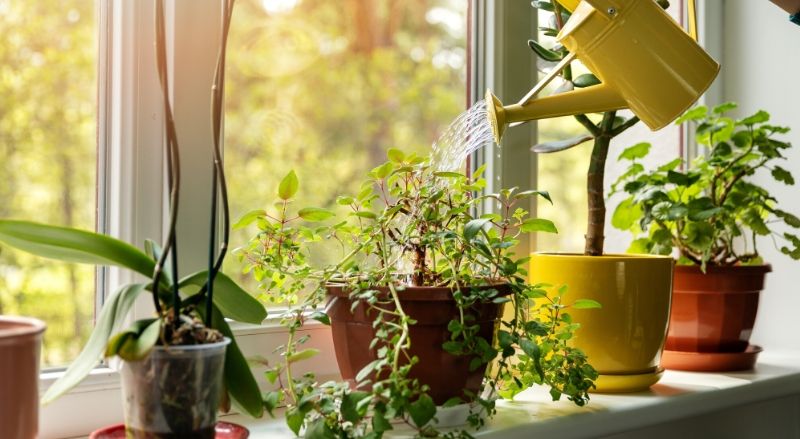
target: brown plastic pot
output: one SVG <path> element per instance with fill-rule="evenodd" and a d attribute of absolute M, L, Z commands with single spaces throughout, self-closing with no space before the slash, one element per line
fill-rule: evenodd
<path fill-rule="evenodd" d="M 23 439 L 36 438 L 38 431 L 38 397 L 39 367 L 42 335 L 46 328 L 45 324 L 37 319 L 22 317 L 0 316 L 0 438 L 14 438 Z"/>
<path fill-rule="evenodd" d="M 409 376 L 430 387 L 429 395 L 439 406 L 454 396 L 468 399 L 465 390 L 475 394 L 480 391 L 486 367 L 480 367 L 473 371 L 469 370 L 470 357 L 456 356 L 445 351 L 441 346 L 451 338 L 448 323 L 459 316 L 459 309 L 452 295 L 452 289 L 445 287 L 408 287 L 399 294 L 404 312 L 417 323 L 410 326 L 411 355 L 419 358 L 419 363 L 412 368 Z M 377 313 L 362 302 L 351 310 L 353 304 L 346 289 L 340 286 L 328 286 L 329 297 L 326 312 L 330 318 L 336 358 L 343 378 L 352 382 L 360 370 L 377 358 L 377 349 L 368 348 L 375 337 L 373 322 Z M 479 336 L 492 343 L 497 325 L 502 314 L 502 304 L 490 303 L 475 303 L 466 313 L 476 317 L 476 323 L 480 325 Z M 496 288 L 503 295 L 510 294 L 510 287 L 504 284 L 484 287 L 480 289 Z M 375 288 L 380 291 L 388 293 L 385 288 Z"/>
<path fill-rule="evenodd" d="M 760 292 L 763 288 L 766 274 L 772 270 L 770 265 L 753 266 L 708 267 L 704 274 L 698 266 L 675 266 L 672 307 L 666 349 L 672 351 L 697 352 L 743 352 L 747 349 L 757 313 Z"/>

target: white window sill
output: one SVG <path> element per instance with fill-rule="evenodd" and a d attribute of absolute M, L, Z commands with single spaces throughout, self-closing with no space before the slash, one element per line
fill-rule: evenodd
<path fill-rule="evenodd" d="M 536 437 L 581 438 L 609 437 L 621 438 L 646 436 L 651 439 L 684 431 L 689 433 L 689 437 L 779 437 L 800 438 L 800 419 L 796 416 L 800 405 L 800 351 L 788 352 L 773 352 L 765 350 L 754 371 L 723 373 L 696 373 L 667 371 L 660 382 L 647 392 L 621 395 L 594 395 L 587 407 L 577 407 L 567 401 L 551 402 L 548 393 L 542 389 L 533 389 L 523 393 L 513 402 L 500 401 L 497 416 L 489 422 L 488 426 L 477 433 L 478 437 L 507 439 Z M 252 439 L 268 438 L 273 439 L 294 437 L 283 421 L 281 412 L 275 419 L 252 420 L 238 415 L 223 417 L 227 421 L 242 424 L 250 429 Z M 788 415 L 777 413 L 774 407 L 768 406 L 771 401 L 788 410 Z M 404 432 L 396 431 L 389 437 L 405 437 Z M 746 409 L 746 415 L 739 415 L 738 409 Z"/>

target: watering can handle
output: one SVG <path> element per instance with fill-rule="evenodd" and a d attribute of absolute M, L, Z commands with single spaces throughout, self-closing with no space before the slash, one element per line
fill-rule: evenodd
<path fill-rule="evenodd" d="M 609 15 L 615 15 L 610 11 L 616 11 L 625 6 L 625 2 L 620 0 L 583 0 L 588 3 L 595 9 Z M 697 21 L 696 12 L 696 0 L 688 0 L 687 12 L 689 25 L 689 29 L 688 32 L 693 40 L 698 41 Z"/>

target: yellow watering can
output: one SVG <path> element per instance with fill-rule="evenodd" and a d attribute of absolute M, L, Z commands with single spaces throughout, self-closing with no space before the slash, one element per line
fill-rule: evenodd
<path fill-rule="evenodd" d="M 690 17 L 691 37 L 653 0 L 558 0 L 574 11 L 556 38 L 571 52 L 517 104 L 505 106 L 487 89 L 486 98 L 490 120 L 496 141 L 500 141 L 507 124 L 545 118 L 630 108 L 649 128 L 655 131 L 669 124 L 695 102 L 715 79 L 720 67 L 696 42 L 696 26 L 693 18 L 694 0 L 690 2 Z M 602 82 L 597 85 L 539 98 L 534 97 L 576 57 Z"/>

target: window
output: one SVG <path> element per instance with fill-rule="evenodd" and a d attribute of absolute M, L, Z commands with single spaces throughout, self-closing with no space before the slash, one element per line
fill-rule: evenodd
<path fill-rule="evenodd" d="M 297 205 L 336 208 L 336 196 L 356 193 L 367 171 L 386 161 L 386 150 L 393 147 L 425 154 L 441 132 L 465 107 L 466 93 L 467 0 L 434 0 L 422 2 L 361 0 L 355 1 L 243 0 L 237 3 L 230 36 L 226 94 L 226 145 L 225 156 L 233 219 L 253 209 L 271 207 L 279 180 L 292 168 L 301 180 Z M 242 246 L 252 235 L 253 230 L 234 231 L 232 247 Z M 226 271 L 234 276 L 242 270 L 236 257 L 228 258 Z M 246 274 L 237 279 L 252 292 L 258 292 L 257 284 Z"/>
<path fill-rule="evenodd" d="M 96 84 L 97 46 L 94 2 L 78 0 L 26 2 L 3 0 L 0 4 L 0 135 L 0 217 L 31 220 L 90 229 L 95 229 L 96 157 Z M 35 316 L 47 323 L 42 360 L 44 368 L 66 365 L 77 355 L 92 329 L 95 306 L 95 271 L 93 267 L 64 264 L 41 259 L 9 248 L 0 248 L 0 314 Z"/>

